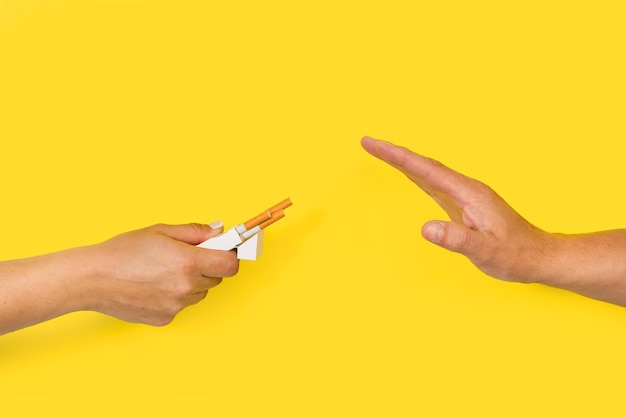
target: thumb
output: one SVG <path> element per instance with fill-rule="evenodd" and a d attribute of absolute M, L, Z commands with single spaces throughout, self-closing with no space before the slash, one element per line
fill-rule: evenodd
<path fill-rule="evenodd" d="M 466 256 L 471 260 L 479 257 L 484 243 L 484 236 L 479 232 L 471 229 L 459 223 L 440 221 L 430 221 L 423 226 L 422 230 L 422 234 L 425 239 L 437 245 L 454 252 L 457 252 Z"/>
<path fill-rule="evenodd" d="M 222 233 L 224 229 L 223 223 L 219 220 L 208 225 L 196 223 L 185 224 L 181 225 L 158 225 L 157 228 L 166 235 L 176 240 L 195 245 L 200 243 L 210 238 L 218 235 Z"/>

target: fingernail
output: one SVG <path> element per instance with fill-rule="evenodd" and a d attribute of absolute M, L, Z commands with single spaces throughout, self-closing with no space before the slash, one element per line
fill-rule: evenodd
<path fill-rule="evenodd" d="M 444 228 L 442 223 L 438 222 L 432 222 L 425 225 L 423 233 L 425 238 L 434 243 L 438 243 L 442 240 L 444 232 Z"/>
<path fill-rule="evenodd" d="M 220 220 L 213 222 L 209 224 L 209 227 L 212 229 L 217 229 L 222 227 L 223 226 L 223 222 Z"/>

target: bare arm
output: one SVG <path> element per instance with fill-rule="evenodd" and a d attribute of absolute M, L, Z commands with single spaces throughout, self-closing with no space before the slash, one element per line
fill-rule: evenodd
<path fill-rule="evenodd" d="M 206 296 L 208 290 L 221 282 L 221 277 L 234 275 L 239 270 L 235 252 L 213 251 L 195 247 L 199 243 L 223 231 L 221 224 L 214 228 L 196 224 L 178 226 L 158 225 L 120 235 L 100 244 L 25 259 L 0 262 L 0 334 L 5 333 L 48 320 L 73 311 L 88 310 L 96 311 L 128 321 L 157 325 L 167 324 L 185 307 L 198 302 Z"/>
<path fill-rule="evenodd" d="M 445 210 L 451 221 L 429 221 L 422 227 L 422 234 L 427 240 L 449 250 L 463 254 L 480 269 L 490 276 L 504 280 L 529 283 L 536 282 L 569 290 L 596 299 L 626 306 L 626 229 L 579 235 L 552 234 L 535 227 L 521 216 L 487 185 L 459 173 L 434 160 L 419 155 L 403 147 L 366 137 L 362 139 L 362 145 L 366 151 L 399 170 L 430 196 Z"/>

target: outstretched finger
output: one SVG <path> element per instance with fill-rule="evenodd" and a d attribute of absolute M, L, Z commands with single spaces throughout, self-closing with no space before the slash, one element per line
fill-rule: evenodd
<path fill-rule="evenodd" d="M 469 184 L 469 178 L 447 167 L 436 160 L 419 155 L 404 147 L 398 146 L 388 142 L 374 139 L 369 137 L 364 137 L 361 142 L 364 149 L 369 153 L 401 171 L 421 188 L 434 197 L 440 197 L 444 194 L 449 196 L 456 200 L 464 195 L 463 191 Z"/>

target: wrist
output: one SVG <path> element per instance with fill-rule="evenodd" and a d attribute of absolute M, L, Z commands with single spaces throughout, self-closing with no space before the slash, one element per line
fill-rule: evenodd
<path fill-rule="evenodd" d="M 60 279 L 62 283 L 62 293 L 68 312 L 77 311 L 96 311 L 99 302 L 98 297 L 100 293 L 99 289 L 103 274 L 104 268 L 101 267 L 101 261 L 94 246 L 85 246 L 71 249 L 58 253 L 59 257 Z"/>
<path fill-rule="evenodd" d="M 569 290 L 589 297 L 602 300 L 621 305 L 626 305 L 626 293 L 623 289 L 626 275 L 626 261 L 623 255 L 626 248 L 626 230 L 613 230 L 584 234 L 567 235 L 563 234 L 552 234 L 553 244 L 545 266 L 540 272 L 538 282 L 548 285 Z"/>
<path fill-rule="evenodd" d="M 559 263 L 555 260 L 562 244 L 560 235 L 552 234 L 535 228 L 524 244 L 516 249 L 517 255 L 509 270 L 508 277 L 506 280 L 529 284 L 534 283 L 539 283 L 549 285 L 554 278 L 555 272 L 555 266 Z"/>
<path fill-rule="evenodd" d="M 568 254 L 566 247 L 567 243 L 567 236 L 562 234 L 542 232 L 542 233 L 528 263 L 528 267 L 525 275 L 527 283 L 534 283 L 552 286 L 556 286 L 564 272 L 564 268 L 569 262 L 563 258 Z"/>

